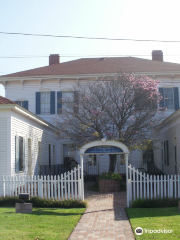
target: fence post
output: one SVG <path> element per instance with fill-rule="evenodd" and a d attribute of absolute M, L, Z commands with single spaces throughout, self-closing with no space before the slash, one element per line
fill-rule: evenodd
<path fill-rule="evenodd" d="M 42 182 L 43 182 L 41 178 L 40 180 L 38 175 L 38 197 L 43 198 L 43 186 Z"/>
<path fill-rule="evenodd" d="M 178 187 L 177 196 L 179 199 L 180 195 L 180 175 L 178 175 L 178 177 L 177 181 L 178 179 L 177 186 L 178 184 L 177 189 Z"/>
<path fill-rule="evenodd" d="M 170 197 L 173 198 L 173 175 L 171 175 L 170 182 Z"/>
<path fill-rule="evenodd" d="M 83 155 L 80 155 L 81 161 L 81 198 L 83 202 L 84 200 L 84 182 L 83 169 Z"/>
<path fill-rule="evenodd" d="M 64 199 L 63 194 L 63 189 L 64 183 L 63 174 L 61 174 L 61 200 L 63 200 Z"/>
<path fill-rule="evenodd" d="M 6 177 L 2 176 L 3 186 L 3 197 L 5 197 L 5 178 Z"/>
<path fill-rule="evenodd" d="M 130 163 L 129 174 L 130 172 L 129 186 L 129 201 L 133 200 L 132 199 L 132 167 Z"/>
<path fill-rule="evenodd" d="M 57 185 L 58 183 L 58 189 L 57 187 L 58 191 L 58 199 L 60 202 L 60 176 L 58 174 L 58 181 Z"/>
<path fill-rule="evenodd" d="M 76 172 L 77 170 L 75 166 L 74 172 L 75 186 L 75 200 L 77 200 L 77 177 Z"/>
<path fill-rule="evenodd" d="M 65 194 L 65 199 L 67 199 L 67 190 L 66 177 L 66 171 L 64 174 L 64 180 Z"/>
<path fill-rule="evenodd" d="M 48 199 L 50 199 L 50 178 L 49 180 L 50 176 L 48 174 L 47 181 L 47 185 L 48 195 Z"/>
<path fill-rule="evenodd" d="M 81 190 L 80 185 L 80 168 L 78 164 L 78 199 L 82 198 L 81 197 L 81 193 L 80 188 Z"/>
<path fill-rule="evenodd" d="M 176 175 L 174 175 L 174 197 L 176 198 L 177 197 L 177 193 L 176 180 Z"/>
<path fill-rule="evenodd" d="M 72 173 L 74 173 L 72 169 L 71 172 L 71 198 L 74 199 L 74 193 L 73 186 L 74 174 Z"/>
<path fill-rule="evenodd" d="M 129 207 L 129 190 L 128 177 L 128 154 L 125 154 L 126 164 L 126 180 L 127 194 L 127 207 Z"/>

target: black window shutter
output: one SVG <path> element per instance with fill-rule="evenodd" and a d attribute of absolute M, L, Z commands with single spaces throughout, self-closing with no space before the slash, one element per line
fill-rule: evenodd
<path fill-rule="evenodd" d="M 22 104 L 23 107 L 28 110 L 28 101 L 24 101 Z"/>
<path fill-rule="evenodd" d="M 178 87 L 174 87 L 174 109 L 177 110 L 179 109 L 179 94 Z"/>
<path fill-rule="evenodd" d="M 77 95 L 79 95 L 78 92 L 79 91 L 74 91 L 74 112 L 77 113 L 79 112 L 79 96 Z"/>
<path fill-rule="evenodd" d="M 57 94 L 57 114 L 62 114 L 62 91 L 58 91 Z"/>
<path fill-rule="evenodd" d="M 168 143 L 168 139 L 166 142 L 167 142 L 166 146 L 167 144 L 167 165 L 169 165 L 169 152 Z"/>
<path fill-rule="evenodd" d="M 164 108 L 164 89 L 163 88 L 159 88 L 159 92 L 163 98 L 162 99 L 159 104 L 160 109 L 161 108 Z"/>
<path fill-rule="evenodd" d="M 15 172 L 19 172 L 19 137 L 17 134 L 15 137 Z"/>
<path fill-rule="evenodd" d="M 55 114 L 55 91 L 51 91 L 50 94 L 50 114 Z"/>
<path fill-rule="evenodd" d="M 36 92 L 36 114 L 40 114 L 40 92 Z"/>

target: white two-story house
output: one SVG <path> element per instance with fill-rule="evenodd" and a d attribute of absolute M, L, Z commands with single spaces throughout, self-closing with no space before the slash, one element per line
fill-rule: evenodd
<path fill-rule="evenodd" d="M 158 50 L 152 52 L 152 60 L 130 57 L 95 58 L 85 58 L 61 63 L 59 54 L 53 54 L 49 56 L 49 65 L 47 66 L 6 75 L 0 77 L 0 83 L 5 87 L 5 97 L 17 103 L 34 114 L 53 125 L 54 123 L 53 118 L 60 117 L 63 112 L 63 98 L 70 95 L 76 103 L 76 92 L 73 92 L 73 84 L 76 82 L 81 81 L 85 82 L 98 81 L 99 78 L 108 77 L 114 78 L 117 73 L 134 73 L 138 75 L 145 75 L 161 81 L 159 85 L 159 90 L 162 94 L 164 99 L 161 103 L 161 106 L 167 108 L 166 115 L 170 115 L 179 108 L 180 70 L 180 64 L 170 63 L 163 61 L 163 52 Z M 71 142 L 59 139 L 56 143 L 55 149 L 59 149 L 58 155 L 56 154 L 55 164 L 63 164 L 66 157 L 71 156 L 77 161 L 79 161 L 78 152 L 71 151 Z M 101 161 L 101 157 L 98 156 L 90 157 L 87 161 L 95 171 L 108 171 L 109 161 L 108 156 Z M 153 153 L 143 152 L 145 153 L 135 150 L 130 155 L 130 162 L 136 162 L 147 163 L 148 159 L 153 157 Z M 125 171 L 124 162 L 119 159 L 119 163 L 122 170 Z M 96 167 L 99 162 L 100 169 L 96 170 Z M 136 166 L 139 167 L 143 167 L 142 164 Z M 51 146 L 51 152 L 53 152 L 53 147 Z M 119 170 L 117 165 L 117 172 Z"/>

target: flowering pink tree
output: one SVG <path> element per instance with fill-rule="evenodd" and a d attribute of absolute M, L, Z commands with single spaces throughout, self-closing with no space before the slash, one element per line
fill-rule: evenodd
<path fill-rule="evenodd" d="M 158 111 L 158 104 L 161 98 L 157 88 L 159 82 L 146 76 L 137 76 L 133 74 L 123 74 L 113 78 L 109 77 L 90 83 L 80 83 L 75 87 L 75 91 L 78 91 L 78 102 L 75 103 L 67 98 L 67 101 L 63 100 L 66 104 L 66 108 L 63 112 L 61 120 L 57 121 L 57 125 L 60 129 L 59 133 L 60 137 L 72 140 L 78 147 L 88 142 L 99 140 L 103 138 L 110 140 L 114 140 L 122 142 L 128 146 L 131 150 L 145 144 L 146 140 L 150 140 L 154 127 L 162 121 L 162 111 Z M 110 171 L 114 171 L 116 161 L 116 157 L 114 155 L 110 155 Z"/>

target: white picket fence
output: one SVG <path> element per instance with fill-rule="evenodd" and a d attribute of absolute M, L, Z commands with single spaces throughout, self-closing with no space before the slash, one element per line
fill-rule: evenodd
<path fill-rule="evenodd" d="M 144 199 L 148 198 L 152 199 L 157 198 L 167 198 L 165 197 L 174 198 L 180 198 L 180 175 L 164 175 L 158 176 L 154 175 L 150 175 L 140 172 L 130 165 L 128 167 L 128 172 L 129 178 L 128 176 L 127 193 L 127 205 L 129 208 L 129 202 L 130 204 L 131 200 L 135 200 L 139 198 Z"/>
<path fill-rule="evenodd" d="M 3 196 L 18 196 L 19 193 L 29 193 L 31 197 L 37 196 L 41 198 L 53 199 L 57 200 L 72 199 L 82 199 L 83 201 L 84 195 L 83 180 L 83 176 L 81 179 L 81 174 L 80 169 L 82 168 L 78 165 L 79 166 L 70 172 L 65 173 L 60 176 L 36 176 L 30 176 L 32 177 L 26 176 L 3 176 Z"/>

